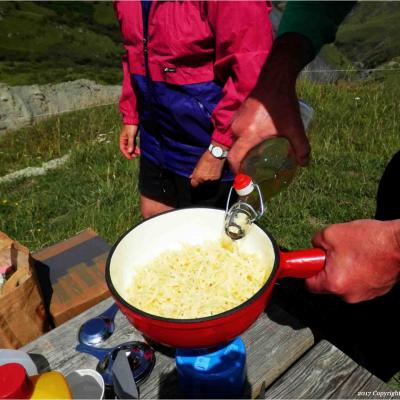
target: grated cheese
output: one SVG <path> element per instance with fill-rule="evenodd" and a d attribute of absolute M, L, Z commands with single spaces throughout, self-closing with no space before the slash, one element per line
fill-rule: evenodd
<path fill-rule="evenodd" d="M 127 292 L 127 300 L 135 307 L 151 314 L 164 317 L 180 319 L 187 319 L 205 317 L 221 313 L 237 306 L 244 302 L 254 295 L 267 280 L 272 270 L 272 265 L 265 265 L 257 254 L 251 254 L 241 251 L 236 243 L 228 239 L 224 239 L 218 242 L 207 242 L 202 245 L 193 246 L 185 245 L 179 250 L 167 251 L 162 253 L 148 264 L 138 267 Z"/>

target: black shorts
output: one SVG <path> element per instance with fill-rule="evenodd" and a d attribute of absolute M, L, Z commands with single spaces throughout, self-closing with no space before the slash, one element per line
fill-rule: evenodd
<path fill-rule="evenodd" d="M 149 198 L 175 208 L 181 208 L 197 206 L 201 206 L 225 209 L 229 191 L 232 185 L 232 181 L 220 182 L 222 181 L 206 182 L 193 189 L 190 183 L 190 179 L 161 168 L 157 166 L 144 157 L 140 157 L 139 182 L 139 190 L 141 194 Z M 232 192 L 232 202 L 237 199 L 236 193 Z"/>

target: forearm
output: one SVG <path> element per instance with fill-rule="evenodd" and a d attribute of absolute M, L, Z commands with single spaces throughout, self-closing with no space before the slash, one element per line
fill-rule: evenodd
<path fill-rule="evenodd" d="M 277 95 L 285 96 L 288 89 L 293 90 L 295 86 L 297 77 L 301 71 L 313 58 L 313 49 L 310 40 L 301 34 L 293 33 L 288 33 L 275 40 L 270 54 L 262 69 L 257 83 L 252 93 L 251 97 L 263 98 L 266 93 L 273 93 Z"/>
<path fill-rule="evenodd" d="M 257 86 L 258 91 L 262 85 L 263 91 L 270 89 L 275 94 L 277 88 L 294 87 L 296 78 L 300 72 L 316 55 L 324 44 L 334 41 L 337 30 L 340 24 L 356 2 L 303 1 L 298 3 L 292 1 L 287 4 L 279 26 L 278 37 L 275 41 L 269 58 L 264 67 Z"/>
<path fill-rule="evenodd" d="M 281 37 L 274 42 L 271 52 L 262 70 L 255 87 L 234 117 L 231 127 L 235 137 L 237 138 L 230 152 L 228 159 L 232 170 L 236 173 L 240 170 L 240 165 L 243 159 L 249 151 L 263 141 L 275 136 L 284 136 L 289 140 L 294 151 L 299 165 L 307 165 L 309 161 L 310 146 L 306 137 L 301 119 L 296 91 L 296 79 L 301 70 L 312 58 L 312 46 L 308 39 L 298 34 L 288 34 Z"/>
<path fill-rule="evenodd" d="M 122 85 L 121 94 L 119 102 L 119 108 L 122 115 L 122 121 L 124 125 L 137 125 L 139 121 L 137 109 L 137 101 L 131 81 L 131 76 L 129 68 L 128 55 L 128 48 L 126 48 L 126 53 L 122 56 L 122 60 L 123 78 Z M 125 11 L 121 7 L 121 2 L 115 0 L 113 3 L 115 14 L 120 26 L 121 33 L 123 36 L 122 23 L 125 17 Z"/>
<path fill-rule="evenodd" d="M 281 24 L 279 36 L 275 41 L 269 56 L 262 69 L 255 87 L 234 117 L 231 127 L 236 140 L 227 158 L 234 173 L 239 171 L 242 160 L 251 149 L 266 139 L 277 136 L 285 136 L 290 142 L 295 153 L 297 162 L 301 165 L 307 165 L 309 161 L 310 146 L 305 134 L 301 119 L 296 91 L 296 80 L 300 72 L 315 56 L 322 45 L 333 39 L 339 24 L 354 3 L 345 5 L 333 2 L 296 2 L 292 1 L 287 4 Z"/>
<path fill-rule="evenodd" d="M 296 81 L 299 74 L 304 67 L 312 58 L 313 54 L 311 42 L 304 36 L 297 34 L 288 34 L 281 37 L 275 41 L 270 55 L 263 68 L 256 86 L 250 95 L 250 97 L 256 100 L 255 106 L 257 109 L 257 102 L 261 103 L 272 120 L 274 124 L 274 129 L 280 135 L 286 136 L 290 141 L 297 154 L 296 157 L 301 165 L 306 165 L 308 161 L 309 147 L 308 141 L 305 138 L 304 128 L 301 120 L 296 90 Z M 257 118 L 253 118 L 253 124 L 256 122 Z"/>

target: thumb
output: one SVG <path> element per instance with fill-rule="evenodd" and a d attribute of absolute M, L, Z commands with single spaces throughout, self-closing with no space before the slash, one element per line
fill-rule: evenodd
<path fill-rule="evenodd" d="M 193 188 L 196 188 L 199 184 L 198 180 L 194 178 L 191 178 L 191 179 L 190 183 Z"/>
<path fill-rule="evenodd" d="M 292 135 L 288 136 L 288 138 L 294 151 L 296 159 L 300 166 L 304 166 L 308 165 L 309 161 L 311 148 L 308 140 L 303 128 L 299 129 L 296 133 Z"/>
<path fill-rule="evenodd" d="M 131 154 L 133 152 L 134 146 L 134 136 L 132 132 L 129 132 L 128 135 L 128 150 Z"/>
<path fill-rule="evenodd" d="M 200 183 L 200 182 L 196 175 L 196 169 L 195 169 L 189 178 L 190 179 L 190 183 L 193 188 L 196 188 Z"/>
<path fill-rule="evenodd" d="M 305 283 L 306 287 L 310 292 L 315 293 L 328 293 L 327 282 L 328 277 L 327 272 L 326 265 L 325 263 L 325 268 L 321 271 L 315 275 L 307 279 L 306 279 Z M 328 256 L 327 247 L 325 243 L 324 235 L 325 229 L 319 231 L 315 234 L 311 240 L 313 247 L 318 248 L 324 249 Z"/>
<path fill-rule="evenodd" d="M 327 246 L 325 242 L 324 236 L 325 234 L 326 228 L 315 233 L 311 240 L 313 247 L 316 247 L 324 249 L 326 252 L 327 250 Z"/>

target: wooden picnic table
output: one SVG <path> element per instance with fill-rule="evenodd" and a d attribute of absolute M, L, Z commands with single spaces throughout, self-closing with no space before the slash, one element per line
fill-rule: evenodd
<path fill-rule="evenodd" d="M 357 364 L 329 342 L 324 340 L 316 342 L 311 330 L 300 323 L 276 304 L 270 304 L 265 311 L 252 326 L 242 336 L 246 346 L 247 356 L 246 362 L 247 370 L 245 398 L 352 398 L 356 399 L 369 398 L 400 398 L 398 393 Z M 66 374 L 77 369 L 86 368 L 96 368 L 98 360 L 90 355 L 74 351 L 78 344 L 77 335 L 80 326 L 87 320 L 100 314 L 112 304 L 113 300 L 109 298 L 102 301 L 32 342 L 21 348 L 32 356 L 41 371 L 58 370 Z M 150 376 L 140 387 L 140 398 L 184 398 L 179 389 L 173 351 L 156 350 L 156 364 Z M 128 341 L 143 340 L 142 336 L 119 311 L 115 319 L 116 329 L 114 333 L 103 346 L 109 348 Z"/>

